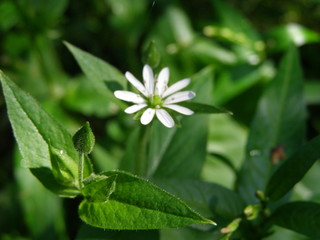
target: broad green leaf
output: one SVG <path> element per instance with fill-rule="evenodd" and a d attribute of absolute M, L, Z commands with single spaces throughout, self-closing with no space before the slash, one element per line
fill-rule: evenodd
<path fill-rule="evenodd" d="M 114 85 L 114 84 L 118 85 L 123 89 L 127 81 L 122 73 L 114 67 L 106 62 L 78 48 L 69 43 L 65 42 L 66 45 L 75 58 L 82 70 L 84 72 L 88 79 L 92 84 L 96 91 L 101 94 L 105 95 L 106 101 L 104 104 L 108 104 L 109 105 L 113 103 L 122 106 L 126 106 L 121 101 L 116 99 L 113 94 L 108 88 L 107 86 Z"/>
<path fill-rule="evenodd" d="M 121 230 L 123 231 L 115 230 L 108 230 L 97 228 L 92 227 L 86 224 L 83 224 L 80 228 L 80 229 L 77 235 L 76 240 L 159 240 L 159 232 L 156 230 Z"/>
<path fill-rule="evenodd" d="M 266 188 L 266 195 L 272 200 L 277 200 L 284 196 L 285 194 L 293 188 L 295 184 L 299 182 L 311 167 L 320 157 L 320 135 L 315 138 L 303 146 L 290 158 L 283 163 L 271 177 Z"/>
<path fill-rule="evenodd" d="M 163 137 L 163 143 L 166 148 L 167 149 L 159 148 L 160 152 L 161 159 L 154 174 L 155 177 L 192 178 L 198 178 L 200 174 L 206 155 L 206 144 L 208 132 L 208 116 L 199 114 L 199 115 L 188 116 L 182 119 L 181 124 L 181 128 L 177 129 L 172 138 Z M 211 103 L 212 94 L 213 74 L 212 68 L 207 67 L 191 78 L 192 85 L 191 88 L 197 95 L 195 101 L 207 104 Z M 159 134 L 154 133 L 156 137 Z M 150 141 L 159 141 L 151 139 Z M 156 156 L 155 152 L 152 156 Z M 162 131 L 160 127 L 158 130 Z"/>
<path fill-rule="evenodd" d="M 32 97 L 19 88 L 8 78 L 0 71 L 0 77 L 7 106 L 9 118 L 11 123 L 18 146 L 23 158 L 23 164 L 32 171 L 41 182 L 52 191 L 56 191 L 60 194 L 64 195 L 75 196 L 74 185 L 64 186 L 58 183 L 53 175 L 52 168 L 57 166 L 63 164 L 73 176 L 77 176 L 77 171 L 76 164 L 72 164 L 72 160 L 76 163 L 78 159 L 78 154 L 73 146 L 72 139 L 69 133 L 61 126 L 46 112 L 42 108 Z M 59 160 L 61 161 L 55 165 L 50 163 L 57 158 L 51 157 L 51 154 L 57 154 L 51 150 L 54 149 L 63 155 Z M 59 169 L 54 169 L 58 171 Z"/>
<path fill-rule="evenodd" d="M 241 196 L 250 204 L 256 201 L 255 194 L 256 190 L 264 190 L 266 186 L 267 182 L 277 165 L 276 160 L 273 164 L 271 153 L 277 147 L 283 148 L 285 158 L 291 157 L 294 152 L 301 146 L 304 140 L 305 128 L 304 122 L 305 118 L 305 109 L 303 99 L 303 84 L 301 71 L 296 50 L 293 47 L 285 56 L 281 62 L 277 75 L 265 91 L 259 102 L 257 111 L 253 120 L 246 148 L 246 155 L 245 162 L 239 177 L 238 186 L 238 190 Z M 275 159 L 280 161 L 282 159 Z"/>
<path fill-rule="evenodd" d="M 143 179 L 127 173 L 118 171 L 104 173 L 108 178 L 94 183 L 99 189 L 104 186 L 101 181 L 108 181 L 109 178 L 113 178 L 112 191 L 107 193 L 108 197 L 106 201 L 102 202 L 100 193 L 94 193 L 93 196 L 82 201 L 79 207 L 79 214 L 81 219 L 85 222 L 93 226 L 108 229 L 128 230 L 133 229 L 154 229 L 183 226 L 193 224 L 214 224 L 212 221 L 203 217 L 194 211 L 183 202 L 177 198 Z M 95 201 L 92 197 L 98 194 L 99 201 Z M 88 193 L 93 192 L 94 187 L 90 186 Z M 83 191 L 86 191 L 86 185 Z"/>
<path fill-rule="evenodd" d="M 152 179 L 156 184 L 169 192 L 182 199 L 191 207 L 207 218 L 214 218 L 217 222 L 218 226 L 222 226 L 227 223 L 240 216 L 245 205 L 240 198 L 236 193 L 218 184 L 195 180 L 169 179 Z"/>
<path fill-rule="evenodd" d="M 95 142 L 95 138 L 90 126 L 89 122 L 86 122 L 84 126 L 83 126 L 74 134 L 73 138 L 73 142 L 75 147 L 79 153 L 88 154 L 89 154 L 92 152 Z"/>
<path fill-rule="evenodd" d="M 308 236 L 314 238 L 320 238 L 320 204 L 313 202 L 291 202 L 280 207 L 274 212 L 269 221 L 271 224 L 275 224 L 285 228 L 290 229 L 297 232 Z"/>

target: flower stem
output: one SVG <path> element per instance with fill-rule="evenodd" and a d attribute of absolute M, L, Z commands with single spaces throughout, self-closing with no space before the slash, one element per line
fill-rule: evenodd
<path fill-rule="evenodd" d="M 149 141 L 150 133 L 150 125 L 146 125 L 148 126 L 142 126 L 140 129 L 139 138 L 138 149 L 136 157 L 135 170 L 135 174 L 139 175 L 140 176 L 146 176 L 147 170 L 148 169 L 147 162 L 147 149 Z"/>

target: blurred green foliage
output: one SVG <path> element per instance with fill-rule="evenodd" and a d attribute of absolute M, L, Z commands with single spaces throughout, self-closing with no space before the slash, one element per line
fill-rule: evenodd
<path fill-rule="evenodd" d="M 245 148 L 248 131 L 263 91 L 276 74 L 280 57 L 293 45 L 298 47 L 304 78 L 304 97 L 307 108 L 306 125 L 307 141 L 320 133 L 320 84 L 319 65 L 320 37 L 319 32 L 320 0 L 267 1 L 253 0 L 242 1 L 194 0 L 187 1 L 177 0 L 94 0 L 90 1 L 64 0 L 1 0 L 0 5 L 0 68 L 23 89 L 36 97 L 43 107 L 73 134 L 85 121 L 89 121 L 96 137 L 96 145 L 92 154 L 93 160 L 99 170 L 112 170 L 120 166 L 120 160 L 127 154 L 124 150 L 127 141 L 133 141 L 132 132 L 134 124 L 130 117 L 118 112 L 113 103 L 105 102 L 108 97 L 100 88 L 117 88 L 117 85 L 96 86 L 85 77 L 62 41 L 67 41 L 93 55 L 105 60 L 122 71 L 130 71 L 139 77 L 145 60 L 144 53 L 153 41 L 160 55 L 161 63 L 153 63 L 156 70 L 169 65 L 171 79 L 180 79 L 196 74 L 207 74 L 208 86 L 213 84 L 213 90 L 208 93 L 208 102 L 229 109 L 235 115 L 203 117 L 210 127 L 198 125 L 203 137 L 198 142 L 201 154 L 207 157 L 202 169 L 194 169 L 191 162 L 185 161 L 188 171 L 170 172 L 170 161 L 173 150 L 168 152 L 154 176 L 166 177 L 178 175 L 196 178 L 200 174 L 200 179 L 221 184 L 230 189 L 236 185 L 237 173 L 246 155 Z M 1 156 L 0 179 L 0 239 L 62 239 L 127 239 L 128 234 L 109 231 L 105 234 L 82 225 L 75 214 L 76 206 L 68 200 L 62 201 L 39 184 L 30 172 L 22 168 L 6 112 L 4 98 L 0 94 L 0 148 Z M 133 233 L 132 239 L 219 239 L 222 235 L 191 228 Z M 294 190 L 293 199 L 320 202 L 320 194 L 318 186 L 320 163 L 316 163 Z M 276 234 L 264 239 L 311 239 L 278 227 Z M 194 195 L 170 189 L 175 184 L 169 181 L 161 186 L 190 201 L 202 202 Z M 236 215 L 233 211 L 223 219 L 224 212 L 219 216 L 226 225 Z M 212 183 L 208 183 L 207 188 L 217 192 L 224 191 Z M 178 183 L 196 189 L 198 182 L 187 182 Z M 206 147 L 201 141 L 207 134 L 209 139 Z M 180 163 L 184 164 L 184 155 L 180 154 Z M 193 125 L 186 120 L 185 125 Z M 199 213 L 204 210 L 199 206 Z M 235 206 L 235 213 L 240 206 Z"/>

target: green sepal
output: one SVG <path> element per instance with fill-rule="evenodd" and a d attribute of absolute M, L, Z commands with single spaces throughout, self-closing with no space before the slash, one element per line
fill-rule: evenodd
<path fill-rule="evenodd" d="M 85 122 L 87 123 L 79 129 L 75 134 L 73 137 L 73 142 L 75 147 L 79 153 L 88 154 L 89 154 L 92 152 L 95 142 L 95 138 L 90 126 L 89 122 Z"/>

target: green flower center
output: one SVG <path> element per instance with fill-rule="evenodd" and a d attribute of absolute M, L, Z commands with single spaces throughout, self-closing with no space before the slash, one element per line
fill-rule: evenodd
<path fill-rule="evenodd" d="M 148 102 L 150 107 L 153 108 L 161 108 L 163 104 L 161 96 L 157 95 L 154 95 L 150 97 Z"/>

